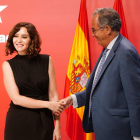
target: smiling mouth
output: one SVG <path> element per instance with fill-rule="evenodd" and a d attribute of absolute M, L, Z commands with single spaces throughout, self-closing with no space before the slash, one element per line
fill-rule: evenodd
<path fill-rule="evenodd" d="M 16 44 L 17 47 L 23 47 L 23 45 L 21 44 Z"/>

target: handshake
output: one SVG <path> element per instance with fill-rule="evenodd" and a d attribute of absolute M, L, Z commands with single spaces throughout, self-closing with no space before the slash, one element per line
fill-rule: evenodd
<path fill-rule="evenodd" d="M 63 112 L 63 110 L 67 109 L 71 104 L 72 106 L 73 101 L 71 96 L 69 96 L 59 101 L 50 101 L 50 105 L 49 109 L 52 110 L 53 113 L 58 116 Z"/>

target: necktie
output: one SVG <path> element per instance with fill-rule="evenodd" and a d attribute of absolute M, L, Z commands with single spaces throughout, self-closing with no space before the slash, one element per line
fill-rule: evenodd
<path fill-rule="evenodd" d="M 98 78 L 103 66 L 106 59 L 106 56 L 108 49 L 105 49 L 102 56 L 100 64 L 95 77 L 93 81 L 92 87 L 90 95 L 89 106 L 89 118 L 90 118 L 91 104 L 92 93 L 98 79 Z"/>

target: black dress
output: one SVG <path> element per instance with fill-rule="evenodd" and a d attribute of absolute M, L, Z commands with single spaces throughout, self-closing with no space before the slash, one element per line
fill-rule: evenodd
<path fill-rule="evenodd" d="M 9 111 L 8 109 L 6 120 L 5 131 L 5 135 L 4 140 L 52 140 L 53 138 L 54 123 L 53 120 L 52 111 L 48 109 L 32 109 L 23 107 L 16 105 L 11 101 Z M 28 59 L 26 55 L 16 55 L 13 59 L 9 60 L 8 61 L 10 65 L 13 72 L 16 84 L 18 86 L 19 92 L 21 95 L 40 100 L 44 100 L 47 101 L 49 100 L 48 95 L 49 77 L 48 72 L 49 59 L 49 55 L 42 55 L 40 54 L 35 57 L 31 59 Z"/>

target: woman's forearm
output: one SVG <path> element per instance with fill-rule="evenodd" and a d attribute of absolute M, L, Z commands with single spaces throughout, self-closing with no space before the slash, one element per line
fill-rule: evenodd
<path fill-rule="evenodd" d="M 42 108 L 47 108 L 58 114 L 59 114 L 62 107 L 63 107 L 59 102 L 53 101 L 46 101 L 34 99 L 20 95 L 19 96 L 15 96 L 17 97 L 13 99 L 15 100 L 12 100 L 15 105 L 19 105 L 27 108 L 35 108 L 33 109 Z"/>
<path fill-rule="evenodd" d="M 60 121 L 60 114 L 59 116 L 55 115 L 54 114 L 55 124 L 55 128 L 60 129 L 61 128 Z"/>
<path fill-rule="evenodd" d="M 28 108 L 50 108 L 50 102 L 48 101 L 39 100 L 30 98 L 25 96 L 20 95 L 18 96 L 12 100 L 15 105 L 17 105 Z"/>

